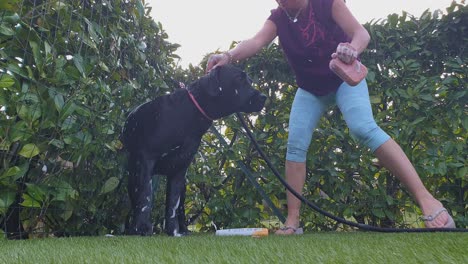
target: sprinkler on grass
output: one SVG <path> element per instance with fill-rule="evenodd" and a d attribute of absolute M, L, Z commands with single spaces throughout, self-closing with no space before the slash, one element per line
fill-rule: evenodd
<path fill-rule="evenodd" d="M 217 230 L 216 233 L 217 236 L 244 236 L 261 237 L 268 236 L 269 232 L 267 228 L 232 228 L 234 229 L 229 229 Z"/>

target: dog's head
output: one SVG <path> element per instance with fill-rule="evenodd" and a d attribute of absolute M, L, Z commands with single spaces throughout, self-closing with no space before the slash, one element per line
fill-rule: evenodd
<path fill-rule="evenodd" d="M 224 65 L 215 68 L 208 74 L 200 79 L 200 89 L 204 92 L 199 92 L 199 99 L 203 109 L 208 113 L 208 115 L 216 119 L 238 112 L 243 112 L 248 113 L 260 111 L 264 106 L 267 97 L 252 87 L 252 82 L 248 75 L 240 69 L 231 65 Z"/>

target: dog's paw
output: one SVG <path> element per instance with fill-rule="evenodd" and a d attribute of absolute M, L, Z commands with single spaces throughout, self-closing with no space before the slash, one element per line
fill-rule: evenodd
<path fill-rule="evenodd" d="M 153 228 L 151 224 L 139 224 L 129 229 L 128 234 L 131 235 L 145 236 L 149 236 L 153 235 Z"/>
<path fill-rule="evenodd" d="M 166 228 L 165 231 L 168 236 L 179 237 L 186 236 L 190 234 L 191 232 L 186 228 Z"/>
<path fill-rule="evenodd" d="M 179 221 L 179 233 L 186 235 L 190 234 L 190 232 L 186 224 L 184 223 L 186 222 L 183 222 Z"/>
<path fill-rule="evenodd" d="M 187 230 L 183 232 L 181 232 L 179 233 L 183 236 L 187 236 L 191 235 L 192 232 L 188 230 Z"/>
<path fill-rule="evenodd" d="M 182 237 L 187 236 L 191 233 L 189 232 L 179 232 L 176 230 L 172 230 L 174 231 L 166 231 L 166 233 L 168 236 L 177 237 Z"/>

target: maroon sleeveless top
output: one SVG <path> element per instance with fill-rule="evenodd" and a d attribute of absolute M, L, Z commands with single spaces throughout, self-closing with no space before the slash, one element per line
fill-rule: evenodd
<path fill-rule="evenodd" d="M 280 44 L 296 77 L 296 81 L 298 86 L 318 96 L 322 96 L 336 91 L 343 81 L 329 69 L 329 63 L 331 59 L 331 55 L 336 49 L 337 45 L 341 42 L 348 42 L 351 40 L 335 22 L 332 17 L 332 5 L 334 0 L 309 0 L 308 7 L 301 11 L 301 15 L 296 24 L 291 20 L 283 9 L 279 7 L 271 11 L 271 14 L 268 19 L 275 23 Z M 293 17 L 296 14 L 288 14 Z"/>

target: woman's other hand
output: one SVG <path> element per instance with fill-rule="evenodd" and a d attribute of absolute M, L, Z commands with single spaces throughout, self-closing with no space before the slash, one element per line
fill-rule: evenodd
<path fill-rule="evenodd" d="M 347 64 L 351 64 L 357 59 L 358 53 L 356 49 L 349 43 L 340 43 L 337 47 L 336 52 L 332 54 L 332 58 L 338 58 L 342 61 Z"/>

